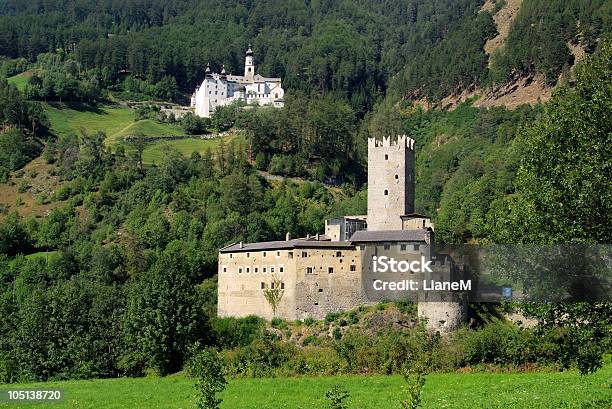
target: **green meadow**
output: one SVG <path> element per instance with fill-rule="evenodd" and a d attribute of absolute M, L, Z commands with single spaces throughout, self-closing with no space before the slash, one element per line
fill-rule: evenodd
<path fill-rule="evenodd" d="M 609 364 L 595 374 L 582 377 L 575 371 L 526 373 L 453 373 L 428 375 L 423 392 L 423 408 L 609 408 L 612 404 L 612 365 Z M 400 402 L 405 392 L 405 385 L 401 376 L 336 376 L 331 377 L 266 378 L 230 380 L 226 390 L 222 394 L 224 409 L 320 409 L 326 407 L 325 392 L 338 384 L 350 393 L 348 409 L 400 409 Z M 41 388 L 46 389 L 63 388 L 65 401 L 47 406 L 52 408 L 107 409 L 138 408 L 194 408 L 195 396 L 193 380 L 181 374 L 160 378 L 128 378 L 82 381 L 51 382 L 45 383 L 12 385 L 13 389 Z M 0 407 L 21 408 L 41 408 L 40 404 L 1 404 Z M 8 385 L 0 386 L 0 391 L 8 389 Z"/>
<path fill-rule="evenodd" d="M 203 153 L 208 149 L 214 150 L 220 143 L 222 139 L 226 144 L 232 141 L 240 141 L 242 137 L 233 135 L 222 138 L 204 139 L 196 137 L 164 141 L 162 140 L 147 144 L 143 152 L 142 159 L 145 164 L 159 163 L 159 160 L 165 155 L 165 150 L 170 147 L 177 150 L 184 155 L 188 157 L 194 152 Z"/>
<path fill-rule="evenodd" d="M 90 106 L 78 106 L 79 109 L 63 108 L 47 105 L 47 112 L 53 129 L 56 134 L 61 135 L 76 133 L 81 129 L 85 129 L 89 132 L 103 131 L 106 135 L 106 144 L 112 145 L 125 136 L 139 134 L 156 137 L 171 136 L 181 136 L 185 134 L 179 125 L 160 123 L 150 119 L 135 121 L 134 111 L 130 108 L 104 105 Z"/>
<path fill-rule="evenodd" d="M 11 84 L 15 85 L 20 91 L 24 91 L 26 85 L 28 81 L 32 74 L 29 70 L 11 77 L 7 78 L 7 81 Z"/>

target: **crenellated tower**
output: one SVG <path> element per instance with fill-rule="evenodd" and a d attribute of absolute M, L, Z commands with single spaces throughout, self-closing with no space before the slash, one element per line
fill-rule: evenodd
<path fill-rule="evenodd" d="M 414 213 L 415 183 L 415 141 L 406 135 L 399 135 L 394 141 L 388 135 L 381 140 L 373 138 L 368 138 L 368 197 L 367 226 L 368 230 L 402 230 L 402 216 Z"/>

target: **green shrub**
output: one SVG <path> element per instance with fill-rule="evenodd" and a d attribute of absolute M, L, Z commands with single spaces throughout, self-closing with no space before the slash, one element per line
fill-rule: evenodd
<path fill-rule="evenodd" d="M 244 318 L 218 318 L 213 321 L 213 330 L 217 345 L 222 348 L 231 348 L 250 345 L 254 340 L 263 337 L 265 325 L 265 321 L 259 317 L 253 316 L 249 316 Z"/>
<path fill-rule="evenodd" d="M 325 322 L 327 323 L 331 323 L 335 321 L 341 314 L 339 313 L 328 313 L 325 318 Z"/>
<path fill-rule="evenodd" d="M 339 385 L 335 385 L 332 389 L 327 391 L 325 396 L 328 402 L 328 409 L 347 409 L 348 407 L 345 401 L 351 396 L 347 391 L 342 389 Z"/>
<path fill-rule="evenodd" d="M 222 400 L 216 396 L 225 389 L 227 382 L 224 376 L 224 368 L 221 360 L 216 350 L 209 348 L 195 354 L 189 363 L 190 373 L 196 377 L 196 388 L 198 392 L 197 409 L 218 409 Z"/>

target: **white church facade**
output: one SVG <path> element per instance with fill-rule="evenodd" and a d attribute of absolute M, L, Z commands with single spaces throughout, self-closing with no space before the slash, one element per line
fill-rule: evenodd
<path fill-rule="evenodd" d="M 284 106 L 284 91 L 281 85 L 281 78 L 267 78 L 255 73 L 255 66 L 251 46 L 249 45 L 245 58 L 244 76 L 227 74 L 224 67 L 220 73 L 215 73 L 207 66 L 204 80 L 196 89 L 191 98 L 191 106 L 194 110 L 195 114 L 201 117 L 211 117 L 217 106 L 225 106 L 237 101 L 242 101 L 248 104 L 265 105 L 280 107 Z"/>

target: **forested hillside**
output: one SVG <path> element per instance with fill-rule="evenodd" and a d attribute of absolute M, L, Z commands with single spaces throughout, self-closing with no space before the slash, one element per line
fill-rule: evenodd
<path fill-rule="evenodd" d="M 524 0 L 502 45 L 488 56 L 484 45 L 498 34 L 493 15 L 506 4 L 500 0 L 483 9 L 484 0 L 226 0 L 33 0 L 0 2 L 0 352 L 0 382 L 170 373 L 181 369 L 194 345 L 223 347 L 236 376 L 379 371 L 388 374 L 401 370 L 389 363 L 389 356 L 441 356 L 435 367 L 450 371 L 466 365 L 573 365 L 577 350 L 592 358 L 590 370 L 600 365 L 599 343 L 589 341 L 587 349 L 561 327 L 542 334 L 504 327 L 463 334 L 461 349 L 418 331 L 386 331 L 370 350 L 372 336 L 340 329 L 361 319 L 354 311 L 342 317 L 336 332 L 302 341 L 300 348 L 264 334 L 264 324 L 256 319 L 219 321 L 215 317 L 217 250 L 230 242 L 271 240 L 322 232 L 325 217 L 366 213 L 366 138 L 407 133 L 417 141 L 416 208 L 434 218 L 437 240 L 444 243 L 609 243 L 612 239 L 610 117 L 612 54 L 609 37 L 612 9 L 608 0 Z M 252 42 L 258 71 L 263 74 L 282 77 L 287 94 L 284 109 L 227 106 L 206 120 L 188 114 L 181 120 L 161 112 L 159 105 L 187 101 L 207 65 L 240 73 L 246 48 Z M 477 108 L 472 98 L 450 110 L 422 107 L 445 96 L 538 75 L 559 88 L 549 103 L 512 107 Z M 578 46 L 588 55 L 576 66 L 570 48 Z M 185 156 L 169 142 L 188 142 Z M 402 314 L 412 315 L 411 306 L 400 304 Z M 147 152 L 156 151 L 155 160 L 142 160 Z M 308 343 L 321 348 L 309 355 Z"/>

